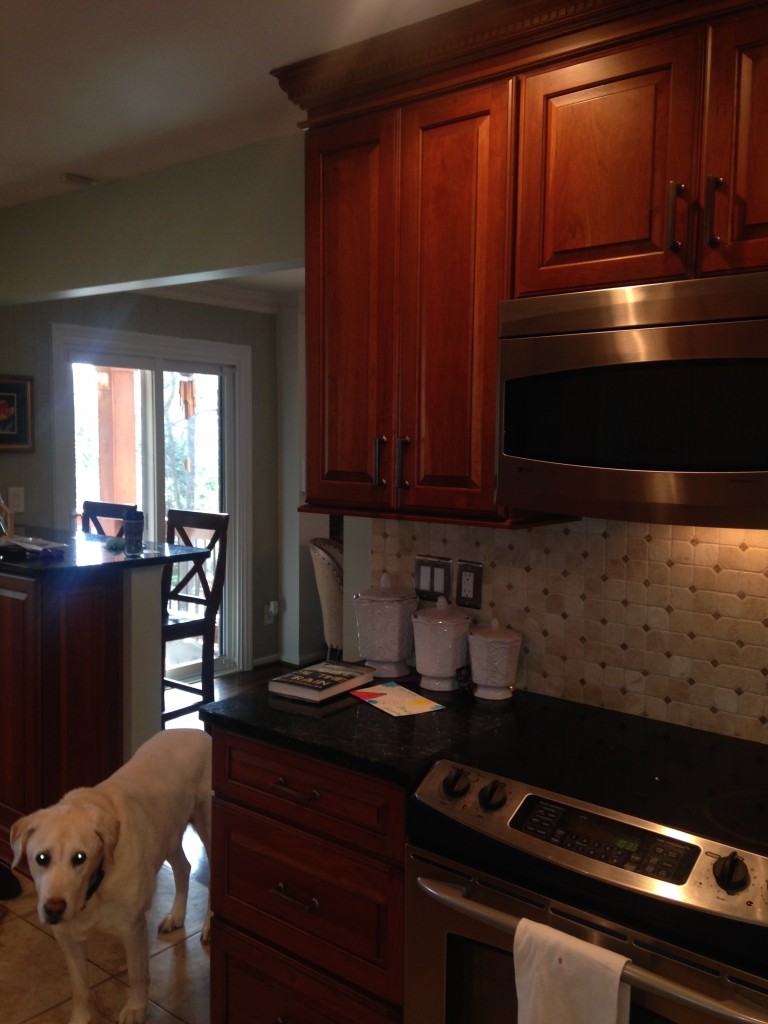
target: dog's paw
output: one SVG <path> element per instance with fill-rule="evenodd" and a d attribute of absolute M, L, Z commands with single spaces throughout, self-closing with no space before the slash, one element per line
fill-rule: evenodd
<path fill-rule="evenodd" d="M 146 1004 L 140 1007 L 132 1007 L 128 1002 L 120 1012 L 118 1019 L 118 1024 L 143 1024 L 146 1016 Z"/>
<path fill-rule="evenodd" d="M 179 917 L 171 912 L 162 919 L 158 926 L 158 934 L 166 934 L 175 931 L 183 926 L 184 922 L 184 916 Z"/>
<path fill-rule="evenodd" d="M 208 912 L 200 934 L 200 940 L 202 944 L 210 944 L 211 920 L 211 916 Z"/>

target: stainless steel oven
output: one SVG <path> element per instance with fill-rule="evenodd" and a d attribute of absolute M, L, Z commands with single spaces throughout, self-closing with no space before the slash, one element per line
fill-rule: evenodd
<path fill-rule="evenodd" d="M 701 1024 L 710 1021 L 768 1024 L 768 857 L 729 843 L 687 832 L 451 760 L 442 760 L 432 767 L 410 801 L 410 832 L 417 844 L 407 850 L 406 877 L 405 1024 L 512 1024 L 517 1020 L 513 952 L 516 922 L 526 917 L 629 957 L 622 979 L 631 985 L 631 1024 Z M 718 806 L 721 798 L 708 788 L 703 765 L 701 806 Z M 724 793 L 739 812 L 750 805 L 739 800 L 724 779 Z M 625 771 L 626 789 L 631 792 L 636 781 L 629 770 Z M 764 829 L 747 817 L 747 827 Z"/>

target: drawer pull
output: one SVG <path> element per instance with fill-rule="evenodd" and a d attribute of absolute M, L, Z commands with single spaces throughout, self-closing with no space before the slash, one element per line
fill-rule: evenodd
<path fill-rule="evenodd" d="M 303 793 L 288 786 L 287 781 L 281 776 L 277 781 L 272 784 L 270 788 L 274 791 L 279 792 L 281 795 L 300 803 L 308 803 L 320 799 L 320 794 L 315 788 L 309 793 Z"/>
<path fill-rule="evenodd" d="M 295 905 L 308 912 L 314 912 L 318 910 L 320 906 L 319 900 L 314 897 L 309 901 L 304 901 L 290 894 L 283 882 L 278 882 L 272 890 L 272 893 Z"/>

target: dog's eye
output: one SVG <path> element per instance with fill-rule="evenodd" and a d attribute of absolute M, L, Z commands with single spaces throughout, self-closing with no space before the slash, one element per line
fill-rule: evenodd
<path fill-rule="evenodd" d="M 72 856 L 71 860 L 72 866 L 78 866 L 82 864 L 86 861 L 87 857 L 86 853 L 82 851 L 78 851 Z"/>
<path fill-rule="evenodd" d="M 43 867 L 47 866 L 50 860 L 49 854 L 43 851 L 36 854 L 35 859 L 37 864 Z"/>

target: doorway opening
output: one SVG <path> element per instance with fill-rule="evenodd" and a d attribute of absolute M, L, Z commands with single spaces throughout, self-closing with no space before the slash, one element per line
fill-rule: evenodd
<path fill-rule="evenodd" d="M 54 405 L 56 412 L 55 512 L 58 525 L 71 525 L 86 499 L 137 504 L 145 515 L 145 538 L 164 542 L 167 508 L 230 513 L 228 568 L 218 636 L 217 673 L 251 666 L 251 533 L 243 527 L 251 521 L 251 358 L 245 346 L 65 325 L 53 325 Z M 180 641 L 168 657 L 172 675 L 193 678 L 201 656 L 193 641 Z"/>

